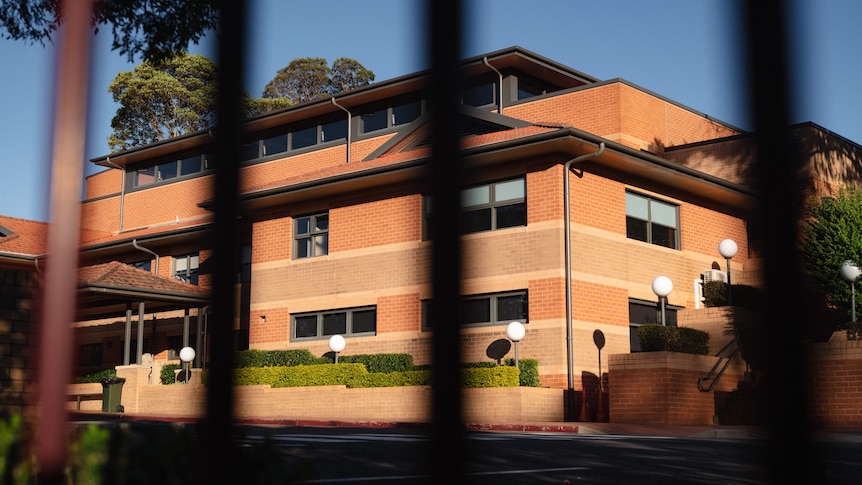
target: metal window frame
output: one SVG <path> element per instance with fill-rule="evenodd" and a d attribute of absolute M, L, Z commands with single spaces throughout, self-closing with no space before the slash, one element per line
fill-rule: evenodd
<path fill-rule="evenodd" d="M 290 342 L 297 342 L 324 340 L 329 338 L 333 335 L 327 335 L 323 333 L 323 320 L 325 315 L 344 313 L 346 314 L 346 332 L 342 334 L 337 334 L 347 337 L 377 336 L 377 305 L 368 305 L 370 306 L 355 307 L 343 309 L 337 309 L 298 313 L 290 316 Z M 353 316 L 355 312 L 374 311 L 374 332 L 353 332 Z M 317 325 L 315 336 L 309 337 L 296 337 L 296 318 L 315 316 Z"/>

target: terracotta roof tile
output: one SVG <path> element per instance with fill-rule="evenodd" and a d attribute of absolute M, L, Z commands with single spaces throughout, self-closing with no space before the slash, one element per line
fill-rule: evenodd
<path fill-rule="evenodd" d="M 22 219 L 4 216 L 0 216 L 0 225 L 11 233 L 0 238 L 0 252 L 5 252 L 23 254 L 34 256 L 40 255 L 46 253 L 47 239 L 48 223 L 44 222 Z"/>
<path fill-rule="evenodd" d="M 194 296 L 206 296 L 210 293 L 208 288 L 190 284 L 174 279 L 159 276 L 117 261 L 84 267 L 78 270 L 79 286 L 100 286 L 118 288 L 132 288 L 137 290 L 186 294 Z"/>

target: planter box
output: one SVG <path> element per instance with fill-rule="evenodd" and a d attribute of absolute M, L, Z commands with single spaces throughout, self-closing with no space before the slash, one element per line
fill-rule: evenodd
<path fill-rule="evenodd" d="M 714 424 L 715 413 L 715 392 L 701 392 L 697 385 L 698 379 L 706 375 L 717 361 L 716 357 L 663 351 L 609 355 L 609 422 L 616 423 L 692 425 Z M 743 361 L 737 357 L 715 387 L 715 391 L 732 391 L 742 377 L 745 369 Z"/>

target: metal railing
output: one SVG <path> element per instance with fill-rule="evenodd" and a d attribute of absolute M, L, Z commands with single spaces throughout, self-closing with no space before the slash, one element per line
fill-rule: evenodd
<path fill-rule="evenodd" d="M 702 392 L 707 392 L 712 391 L 717 383 L 721 378 L 733 360 L 741 350 L 741 343 L 736 336 L 716 354 L 718 360 L 708 373 L 704 376 L 699 378 L 697 382 L 698 389 Z M 706 385 L 707 381 L 710 384 Z"/>

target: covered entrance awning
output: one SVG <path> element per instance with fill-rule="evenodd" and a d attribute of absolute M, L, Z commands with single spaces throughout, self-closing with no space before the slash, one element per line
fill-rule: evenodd
<path fill-rule="evenodd" d="M 141 364 L 143 349 L 144 312 L 161 312 L 179 310 L 185 310 L 183 334 L 183 346 L 189 346 L 189 310 L 193 308 L 201 309 L 209 304 L 209 289 L 156 275 L 117 261 L 112 262 L 83 267 L 78 269 L 78 306 L 76 321 L 80 322 L 119 317 L 125 315 L 126 320 L 124 346 L 124 365 L 130 364 L 131 323 L 133 310 L 137 310 L 138 319 L 136 359 L 134 363 Z M 200 325 L 201 311 L 198 311 L 198 329 Z M 200 348 L 200 341 L 195 346 Z"/>

